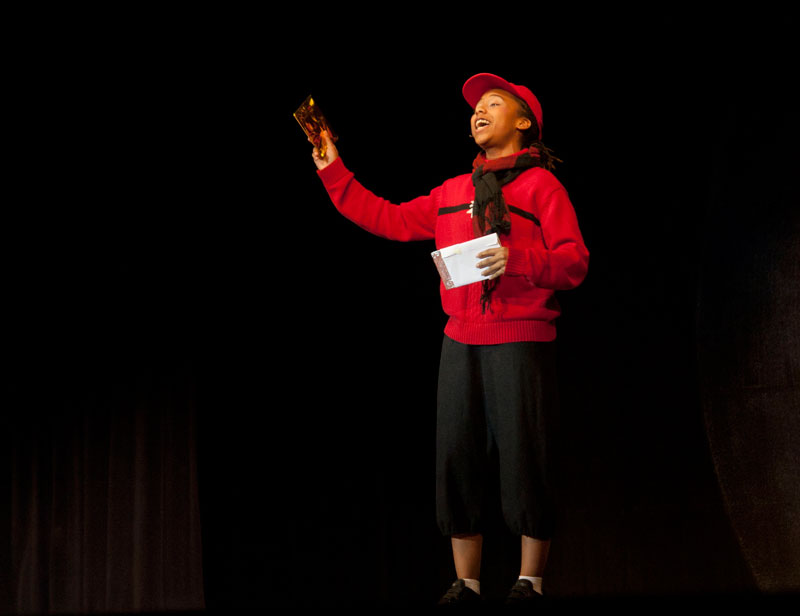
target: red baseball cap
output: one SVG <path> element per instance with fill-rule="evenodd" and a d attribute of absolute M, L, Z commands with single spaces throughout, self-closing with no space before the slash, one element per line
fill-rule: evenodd
<path fill-rule="evenodd" d="M 479 73 L 469 78 L 464 84 L 462 88 L 462 92 L 464 97 L 468 103 L 473 109 L 485 92 L 491 89 L 501 89 L 511 93 L 526 102 L 537 120 L 541 138 L 542 124 L 542 111 L 541 104 L 528 87 L 513 84 L 496 75 L 488 73 Z"/>

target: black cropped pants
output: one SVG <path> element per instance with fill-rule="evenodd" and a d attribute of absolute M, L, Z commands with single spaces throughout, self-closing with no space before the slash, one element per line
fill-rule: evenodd
<path fill-rule="evenodd" d="M 511 532 L 544 540 L 551 538 L 554 529 L 555 515 L 553 464 L 554 458 L 553 444 L 558 416 L 558 392 L 555 342 L 524 342 L 493 345 L 464 345 L 445 336 L 441 354 L 437 405 L 436 496 L 437 524 L 444 535 L 483 533 L 488 507 L 496 506 L 491 497 L 499 493 L 502 517 Z M 489 490 L 491 484 L 500 490 Z"/>

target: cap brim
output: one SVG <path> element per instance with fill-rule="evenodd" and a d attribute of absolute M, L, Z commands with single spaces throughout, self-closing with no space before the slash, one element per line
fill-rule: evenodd
<path fill-rule="evenodd" d="M 465 99 L 473 109 L 486 91 L 497 88 L 505 90 L 516 95 L 516 88 L 507 81 L 496 75 L 485 73 L 479 73 L 468 79 L 463 85 L 462 92 Z"/>

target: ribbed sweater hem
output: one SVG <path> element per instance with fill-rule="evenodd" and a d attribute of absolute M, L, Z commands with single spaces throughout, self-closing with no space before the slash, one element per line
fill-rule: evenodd
<path fill-rule="evenodd" d="M 503 344 L 503 343 L 536 341 L 547 342 L 555 340 L 556 336 L 556 325 L 551 322 L 528 320 L 480 322 L 463 322 L 451 316 L 443 332 L 452 339 L 463 344 L 480 345 Z"/>

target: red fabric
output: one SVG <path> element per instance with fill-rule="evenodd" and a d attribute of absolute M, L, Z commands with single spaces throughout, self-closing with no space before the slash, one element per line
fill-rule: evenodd
<path fill-rule="evenodd" d="M 484 173 L 493 172 L 514 168 L 520 156 L 527 154 L 536 159 L 540 159 L 540 153 L 538 147 L 532 147 L 528 149 L 520 151 L 508 156 L 492 159 L 487 159 L 483 150 L 477 155 L 473 162 L 473 171 L 481 167 Z"/>
<path fill-rule="evenodd" d="M 541 224 L 541 228 L 527 217 L 515 216 L 509 235 L 501 237 L 501 244 L 510 248 L 506 270 L 492 294 L 490 309 L 481 314 L 481 285 L 475 284 L 448 290 L 440 286 L 443 309 L 450 317 L 444 332 L 456 341 L 468 344 L 495 344 L 508 342 L 553 340 L 556 335 L 555 320 L 561 312 L 553 292 L 575 288 L 586 276 L 589 258 L 572 205 L 564 188 L 552 173 L 539 166 L 525 171 L 514 181 L 502 188 L 507 204 L 532 214 Z M 474 235 L 470 212 L 465 210 L 439 215 L 440 208 L 472 203 L 474 192 L 471 175 L 466 174 L 450 179 L 430 193 L 401 204 L 394 204 L 375 195 L 358 182 L 339 157 L 333 163 L 318 173 L 335 206 L 346 217 L 371 233 L 391 240 L 406 241 L 435 239 L 437 249 L 472 239 Z"/>

